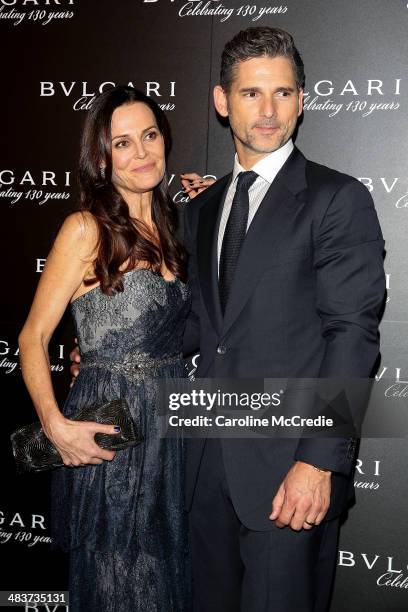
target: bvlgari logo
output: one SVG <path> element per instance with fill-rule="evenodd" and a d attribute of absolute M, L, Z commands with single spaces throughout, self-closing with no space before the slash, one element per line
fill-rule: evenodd
<path fill-rule="evenodd" d="M 114 81 L 105 81 L 93 86 L 88 81 L 40 81 L 40 97 L 45 97 L 62 96 L 73 100 L 73 110 L 89 110 L 93 103 L 97 94 L 102 92 L 117 85 Z M 143 90 L 147 96 L 153 96 L 162 110 L 167 111 L 171 111 L 175 109 L 176 84 L 175 80 L 164 83 L 156 81 L 146 81 L 142 84 L 135 81 L 128 81 L 126 85 Z"/>
<path fill-rule="evenodd" d="M 394 111 L 400 108 L 399 96 L 402 90 L 402 78 L 388 78 L 386 79 L 367 79 L 366 81 L 348 80 L 339 84 L 331 79 L 322 79 L 315 82 L 312 88 L 304 92 L 304 111 L 323 111 L 330 117 L 346 112 L 366 117 L 379 112 Z"/>
<path fill-rule="evenodd" d="M 221 23 L 226 21 L 233 16 L 237 16 L 255 22 L 264 17 L 273 15 L 275 16 L 286 13 L 288 9 L 287 5 L 265 6 L 261 6 L 254 4 L 243 4 L 240 6 L 232 6 L 233 0 L 192 0 L 185 2 L 185 0 L 181 0 L 177 3 L 172 0 L 169 1 L 177 7 L 179 17 L 209 17 L 218 19 Z M 143 4 L 164 4 L 163 0 L 143 0 Z"/>
<path fill-rule="evenodd" d="M 38 258 L 34 261 L 36 261 L 35 268 L 35 272 L 37 273 L 41 273 L 43 272 L 46 261 L 46 258 Z"/>
<path fill-rule="evenodd" d="M 380 488 L 380 479 L 381 473 L 380 460 L 357 459 L 355 469 L 354 487 L 359 489 L 372 490 L 376 490 Z"/>
<path fill-rule="evenodd" d="M 69 612 L 69 605 L 59 603 L 57 604 L 54 603 L 55 600 L 53 600 L 52 604 L 32 603 L 25 603 L 24 612 Z M 58 594 L 54 596 L 56 597 L 63 596 Z"/>
<path fill-rule="evenodd" d="M 6 21 L 14 26 L 24 23 L 35 23 L 44 26 L 48 25 L 53 22 L 72 19 L 74 15 L 74 4 L 75 0 L 0 0 L 0 20 Z"/>
<path fill-rule="evenodd" d="M 68 200 L 71 192 L 65 189 L 71 187 L 71 171 L 66 171 L 58 172 L 50 170 L 34 171 L 26 170 L 19 172 L 9 168 L 0 170 L 0 198 L 14 206 L 19 203 L 26 202 L 32 202 L 40 206 L 45 204 L 50 201 L 59 200 Z"/>
<path fill-rule="evenodd" d="M 391 275 L 390 273 L 386 273 L 385 276 L 386 282 L 386 286 L 387 296 L 386 301 L 388 304 L 391 299 L 390 293 L 391 287 Z"/>
<path fill-rule="evenodd" d="M 15 373 L 20 371 L 19 358 L 19 349 L 16 343 L 12 343 L 4 339 L 0 339 L 0 374 L 2 373 L 7 375 Z M 53 372 L 64 372 L 65 346 L 60 344 L 50 345 L 49 351 L 50 359 L 50 370 Z"/>
<path fill-rule="evenodd" d="M 384 393 L 384 397 L 401 398 L 408 398 L 408 372 L 404 372 L 402 368 L 398 367 L 392 368 L 388 366 L 382 365 L 374 379 L 378 382 L 384 378 L 385 379 L 392 377 L 393 382 L 389 385 L 387 380 L 386 387 Z"/>
<path fill-rule="evenodd" d="M 373 553 L 356 553 L 351 551 L 339 550 L 338 565 L 345 568 L 360 568 L 374 573 L 376 580 L 376 584 L 381 587 L 408 589 L 408 565 L 404 565 L 401 561 L 396 560 L 393 556 L 386 556 Z"/>
<path fill-rule="evenodd" d="M 393 204 L 395 208 L 408 210 L 408 181 L 399 177 L 358 177 L 358 180 L 364 184 L 370 193 L 373 193 L 373 198 L 378 194 L 384 194 Z"/>
<path fill-rule="evenodd" d="M 19 512 L 10 512 L 6 513 L 0 510 L 0 544 L 4 544 L 10 542 L 21 544 L 31 548 L 41 543 L 46 544 L 51 543 L 51 537 L 46 534 L 47 531 L 45 521 L 45 516 L 40 514 L 26 514 Z"/>

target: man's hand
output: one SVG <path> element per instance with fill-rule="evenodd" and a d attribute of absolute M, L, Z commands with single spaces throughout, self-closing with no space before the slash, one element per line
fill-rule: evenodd
<path fill-rule="evenodd" d="M 291 468 L 287 474 L 272 502 L 272 512 L 269 518 L 275 521 L 276 526 L 282 528 L 288 526 L 297 531 L 304 529 L 309 530 L 315 525 L 320 524 L 326 514 L 330 504 L 331 482 L 331 471 L 318 471 L 311 465 L 298 460 Z"/>
<path fill-rule="evenodd" d="M 78 375 L 80 371 L 80 367 L 79 366 L 81 359 L 78 345 L 71 351 L 70 356 L 71 363 L 70 372 L 72 377 L 70 386 L 72 387 L 75 382 L 75 380 Z M 77 338 L 75 338 L 75 343 L 78 344 Z"/>
<path fill-rule="evenodd" d="M 215 178 L 207 178 L 205 179 L 196 173 L 185 173 L 180 175 L 181 177 L 181 182 L 185 191 L 191 200 L 204 190 L 215 182 Z"/>

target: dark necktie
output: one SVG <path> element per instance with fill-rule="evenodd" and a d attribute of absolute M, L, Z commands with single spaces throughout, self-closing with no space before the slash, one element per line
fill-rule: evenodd
<path fill-rule="evenodd" d="M 249 198 L 248 191 L 250 187 L 255 181 L 258 176 L 255 172 L 251 171 L 239 173 L 237 180 L 237 185 L 223 239 L 220 259 L 219 274 L 219 291 L 221 307 L 224 314 L 237 263 L 239 253 L 246 234 L 249 209 Z"/>

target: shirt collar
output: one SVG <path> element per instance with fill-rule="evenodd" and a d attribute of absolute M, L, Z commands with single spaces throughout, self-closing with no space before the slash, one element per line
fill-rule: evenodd
<path fill-rule="evenodd" d="M 272 183 L 274 179 L 292 152 L 294 148 L 291 138 L 285 145 L 267 155 L 254 165 L 251 170 L 255 172 L 267 182 Z M 233 184 L 240 172 L 246 172 L 239 162 L 237 154 L 235 154 L 232 181 Z"/>

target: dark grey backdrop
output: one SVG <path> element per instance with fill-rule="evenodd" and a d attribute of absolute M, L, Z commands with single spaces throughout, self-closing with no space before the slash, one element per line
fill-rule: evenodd
<path fill-rule="evenodd" d="M 407 252 L 405 245 L 408 225 L 407 134 L 408 87 L 407 68 L 407 3 L 401 0 L 290 0 L 280 4 L 271 0 L 249 5 L 230 0 L 210 2 L 175 0 L 59 0 L 0 0 L 0 27 L 3 46 L 1 115 L 3 130 L 0 167 L 0 199 L 2 218 L 3 291 L 0 309 L 0 369 L 4 426 L 2 437 L 3 484 L 0 505 L 0 549 L 2 556 L 2 589 L 50 589 L 66 587 L 66 558 L 48 550 L 48 474 L 16 477 L 7 437 L 13 428 L 35 418 L 18 366 L 17 335 L 27 314 L 42 266 L 61 220 L 76 206 L 75 171 L 80 131 L 86 108 L 102 82 L 133 83 L 165 106 L 172 127 L 174 143 L 169 165 L 172 196 L 184 207 L 178 173 L 191 170 L 220 177 L 231 169 L 233 151 L 229 131 L 219 123 L 212 108 L 211 88 L 217 81 L 220 55 L 224 42 L 241 28 L 263 24 L 284 27 L 293 33 L 306 65 L 306 108 L 296 143 L 309 158 L 357 176 L 372 191 L 387 244 L 386 268 L 389 296 L 382 326 L 382 361 L 378 375 L 390 378 L 403 389 L 408 379 Z M 408 522 L 406 509 L 408 448 L 405 440 L 364 440 L 356 473 L 357 506 L 351 510 L 341 532 L 339 560 L 332 611 L 358 611 L 367 606 L 375 612 L 408 610 Z M 72 343 L 72 331 L 68 315 L 55 333 L 50 349 L 54 380 L 60 402 L 68 390 L 68 353 Z"/>

